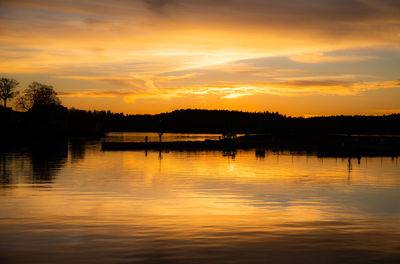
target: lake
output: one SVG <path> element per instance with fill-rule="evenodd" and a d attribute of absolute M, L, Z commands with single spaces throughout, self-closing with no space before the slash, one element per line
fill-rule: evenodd
<path fill-rule="evenodd" d="M 70 143 L 50 150 L 18 151 L 0 154 L 0 263 L 241 263 L 400 263 L 400 167 L 398 157 L 324 158 L 300 153 L 247 150 L 232 152 L 212 151 L 188 152 L 126 151 L 102 152 L 99 141 L 71 141 Z M 158 134 L 130 133 L 112 133 L 106 140 L 144 140 L 144 136 L 157 141 Z M 220 135 L 164 134 L 163 140 L 189 140 L 216 139 Z"/>

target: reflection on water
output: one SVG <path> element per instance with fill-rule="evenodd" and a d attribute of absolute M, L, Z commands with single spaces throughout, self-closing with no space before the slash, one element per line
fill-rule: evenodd
<path fill-rule="evenodd" d="M 54 145 L 40 148 L 34 148 L 25 153 L 0 153 L 1 164 L 0 167 L 1 172 L 0 175 L 0 182 L 3 183 L 3 187 L 16 187 L 15 184 L 22 183 L 52 183 L 58 171 L 62 169 L 67 161 L 68 155 L 67 142 L 62 142 Z"/>
<path fill-rule="evenodd" d="M 230 152 L 207 151 L 201 152 L 101 152 L 98 142 L 74 142 L 69 147 L 23 153 L 1 153 L 0 200 L 0 263 L 400 263 L 400 176 L 397 158 L 320 158 L 313 156 L 257 150 Z"/>

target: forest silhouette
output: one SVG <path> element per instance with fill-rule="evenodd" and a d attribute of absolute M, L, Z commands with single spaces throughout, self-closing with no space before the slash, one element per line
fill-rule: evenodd
<path fill-rule="evenodd" d="M 187 133 L 221 133 L 231 132 L 241 134 L 366 134 L 400 134 L 400 114 L 377 116 L 324 116 L 307 118 L 286 116 L 275 112 L 250 112 L 219 110 L 183 109 L 170 112 L 152 115 L 126 115 L 122 113 L 113 113 L 109 111 L 95 111 L 78 110 L 73 108 L 69 109 L 60 105 L 39 105 L 26 112 L 20 112 L 4 108 L 0 108 L 1 121 L 4 126 L 3 130 L 13 131 L 19 133 L 27 129 L 34 134 L 36 130 L 41 133 L 63 136 L 100 136 L 105 133 L 114 131 L 127 132 L 164 132 Z"/>
<path fill-rule="evenodd" d="M 0 108 L 1 136 L 2 146 L 30 143 L 42 144 L 57 139 L 70 137 L 99 138 L 110 132 L 156 132 L 161 134 L 166 132 L 181 133 L 215 133 L 226 135 L 247 134 L 247 138 L 234 139 L 238 142 L 253 142 L 248 146 L 262 143 L 278 145 L 294 144 L 299 145 L 319 145 L 334 141 L 343 142 L 342 136 L 359 135 L 386 135 L 386 140 L 395 142 L 389 144 L 397 148 L 399 144 L 398 138 L 392 135 L 400 135 L 400 114 L 394 114 L 378 116 L 365 116 L 361 115 L 351 116 L 323 116 L 306 118 L 286 116 L 276 112 L 251 112 L 220 110 L 186 109 L 176 110 L 171 112 L 151 115 L 130 115 L 108 111 L 90 111 L 64 107 L 52 86 L 34 82 L 15 100 L 18 107 L 25 111 L 15 111 L 6 105 L 7 100 L 11 100 L 19 94 L 15 90 L 19 83 L 14 80 L 1 78 L 3 104 Z M 365 141 L 365 137 L 353 139 L 357 141 Z M 375 137 L 372 141 L 376 144 L 380 139 Z M 227 144 L 227 140 L 220 143 Z M 387 138 L 391 134 L 391 140 Z"/>

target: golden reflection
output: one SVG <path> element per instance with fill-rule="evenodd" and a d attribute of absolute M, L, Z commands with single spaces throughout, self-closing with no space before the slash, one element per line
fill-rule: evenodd
<path fill-rule="evenodd" d="M 364 236 L 387 237 L 390 233 L 393 241 L 397 241 L 399 210 L 396 202 L 399 197 L 400 180 L 398 176 L 398 165 L 393 158 L 363 158 L 359 159 L 335 158 L 321 158 L 288 153 L 256 150 L 227 153 L 218 151 L 198 152 L 174 152 L 140 151 L 102 152 L 95 146 L 87 145 L 84 155 L 70 154 L 67 162 L 62 158 L 62 168 L 54 171 L 52 181 L 31 181 L 33 166 L 20 167 L 21 161 L 31 161 L 24 156 L 6 156 L 9 183 L 3 182 L 0 197 L 1 206 L 0 211 L 0 246 L 3 238 L 10 236 L 23 236 L 22 240 L 8 239 L 9 248 L 31 239 L 40 240 L 45 244 L 59 238 L 58 243 L 49 245 L 45 249 L 53 249 L 54 244 L 62 249 L 61 255 L 67 255 L 71 240 L 82 250 L 82 255 L 89 256 L 95 251 L 97 256 L 107 251 L 110 256 L 116 255 L 115 247 L 130 253 L 130 258 L 139 257 L 142 251 L 152 251 L 153 246 L 145 246 L 154 241 L 164 240 L 168 245 L 168 250 L 175 247 L 186 251 L 201 240 L 204 247 L 224 248 L 231 247 L 243 248 L 242 244 L 257 243 L 264 253 L 256 251 L 256 257 L 264 256 L 266 245 L 278 243 L 280 248 L 291 251 L 291 247 L 317 247 L 312 251 L 328 250 L 317 240 L 324 237 L 337 247 L 353 251 L 353 243 L 343 242 L 350 236 L 360 248 L 381 252 L 396 252 L 394 243 L 387 242 L 382 248 L 368 244 Z M 189 253 L 177 253 L 176 257 L 194 257 Z M 78 148 L 70 146 L 70 151 L 79 152 Z M 45 256 L 43 249 L 37 249 L 41 256 Z M 140 248 L 133 247 L 134 244 L 144 245 Z M 96 241 L 104 241 L 100 245 Z"/>
<path fill-rule="evenodd" d="M 208 221 L 210 216 L 237 215 L 266 215 L 270 216 L 280 214 L 288 221 L 310 221 L 335 218 L 336 206 L 347 206 L 340 203 L 333 206 L 328 203 L 332 195 L 339 195 L 344 191 L 357 191 L 357 186 L 371 186 L 378 185 L 384 188 L 392 188 L 400 185 L 399 178 L 392 176 L 378 177 L 382 165 L 379 160 L 373 158 L 357 160 L 328 158 L 322 159 L 285 153 L 277 154 L 267 151 L 264 159 L 257 159 L 252 151 L 238 151 L 233 158 L 220 152 L 175 152 L 161 153 L 161 160 L 158 152 L 148 152 L 147 156 L 141 152 L 110 152 L 95 154 L 97 159 L 90 158 L 94 153 L 89 152 L 81 163 L 69 163 L 66 169 L 57 176 L 50 192 L 45 195 L 34 195 L 38 190 L 26 187 L 13 189 L 13 195 L 32 197 L 28 204 L 22 205 L 26 208 L 39 208 L 33 213 L 36 217 L 57 216 L 57 212 L 77 217 L 94 215 L 101 218 L 112 218 L 117 215 L 144 216 L 148 215 L 159 216 L 182 216 L 195 215 L 199 216 L 197 222 Z M 395 167 L 395 163 L 388 158 L 381 161 L 388 167 Z M 350 208 L 344 208 L 343 215 L 352 214 Z M 318 192 L 327 189 L 326 197 Z M 308 195 L 317 187 L 317 194 Z M 80 174 L 72 174 L 67 171 L 76 171 Z M 75 181 L 81 183 L 77 186 L 73 185 Z M 102 164 L 100 171 L 97 164 Z"/>

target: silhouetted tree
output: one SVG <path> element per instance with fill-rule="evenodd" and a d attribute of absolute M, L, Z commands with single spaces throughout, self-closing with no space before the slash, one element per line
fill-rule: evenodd
<path fill-rule="evenodd" d="M 18 98 L 17 106 L 21 108 L 26 110 L 30 110 L 34 107 L 41 106 L 52 106 L 61 105 L 61 100 L 57 97 L 57 93 L 54 90 L 53 86 L 42 84 L 38 82 L 34 82 L 24 91 L 24 95 Z"/>
<path fill-rule="evenodd" d="M 3 105 L 5 108 L 7 104 L 7 100 L 10 100 L 19 94 L 19 92 L 14 90 L 18 87 L 19 83 L 14 79 L 5 78 L 1 78 L 0 81 L 0 97 L 3 101 Z"/>

